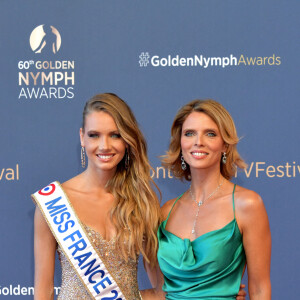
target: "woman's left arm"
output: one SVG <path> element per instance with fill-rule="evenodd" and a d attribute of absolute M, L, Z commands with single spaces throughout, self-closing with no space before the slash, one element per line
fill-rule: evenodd
<path fill-rule="evenodd" d="M 237 210 L 237 220 L 240 226 L 243 236 L 243 243 L 245 251 L 247 263 L 248 281 L 249 296 L 251 300 L 271 300 L 270 262 L 271 260 L 271 236 L 268 218 L 263 202 L 260 196 L 254 192 L 251 191 L 241 192 L 241 196 L 238 201 Z"/>
<path fill-rule="evenodd" d="M 162 273 L 161 272 L 158 263 L 158 261 L 155 266 L 150 266 L 150 264 L 145 261 L 144 262 L 144 266 L 148 275 L 148 277 L 150 281 L 153 288 L 152 289 L 144 290 L 140 291 L 142 296 L 142 300 L 164 300 L 165 298 L 165 294 L 162 290 L 163 282 L 164 282 Z"/>

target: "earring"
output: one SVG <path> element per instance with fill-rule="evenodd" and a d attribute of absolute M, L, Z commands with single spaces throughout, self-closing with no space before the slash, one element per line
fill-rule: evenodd
<path fill-rule="evenodd" d="M 126 148 L 125 157 L 125 169 L 128 169 L 129 168 L 130 158 L 129 154 L 127 149 Z"/>
<path fill-rule="evenodd" d="M 187 167 L 185 162 L 184 159 L 183 155 L 181 155 L 181 166 L 182 170 L 186 170 Z"/>
<path fill-rule="evenodd" d="M 85 151 L 85 149 L 82 145 L 81 150 L 81 162 L 82 168 L 85 168 L 86 164 Z"/>
<path fill-rule="evenodd" d="M 223 152 L 222 157 L 222 163 L 225 164 L 226 164 L 227 160 L 226 152 Z"/>

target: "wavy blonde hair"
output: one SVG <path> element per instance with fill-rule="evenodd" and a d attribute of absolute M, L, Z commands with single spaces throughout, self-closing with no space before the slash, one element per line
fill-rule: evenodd
<path fill-rule="evenodd" d="M 187 117 L 193 112 L 202 112 L 209 116 L 217 125 L 224 143 L 227 144 L 227 148 L 226 152 L 227 160 L 226 164 L 223 164 L 220 159 L 220 167 L 221 173 L 226 179 L 230 179 L 235 175 L 237 168 L 245 169 L 247 165 L 238 153 L 236 146 L 239 140 L 237 134 L 235 125 L 231 116 L 227 110 L 219 103 L 210 99 L 205 100 L 194 100 L 183 106 L 178 112 L 173 122 L 171 130 L 171 139 L 168 151 L 161 158 L 163 166 L 170 168 L 176 178 L 191 180 L 190 173 L 190 169 L 188 163 L 186 170 L 182 170 L 181 165 L 181 142 L 182 126 Z"/>
<path fill-rule="evenodd" d="M 109 114 L 114 120 L 121 136 L 128 146 L 126 151 L 129 158 L 129 164 L 127 168 L 125 166 L 125 155 L 118 165 L 115 175 L 108 181 L 107 186 L 108 190 L 112 193 L 115 199 L 115 204 L 111 211 L 111 217 L 117 230 L 116 241 L 116 245 L 126 260 L 130 257 L 137 260 L 137 253 L 141 253 L 146 261 L 152 265 L 155 264 L 158 245 L 156 234 L 160 220 L 160 207 L 157 195 L 153 189 L 153 184 L 159 190 L 150 176 L 150 171 L 151 167 L 147 155 L 147 146 L 144 137 L 139 128 L 133 113 L 127 104 L 115 94 L 109 93 L 95 95 L 89 100 L 84 107 L 82 128 L 84 132 L 85 121 L 88 114 L 94 111 L 103 111 Z"/>

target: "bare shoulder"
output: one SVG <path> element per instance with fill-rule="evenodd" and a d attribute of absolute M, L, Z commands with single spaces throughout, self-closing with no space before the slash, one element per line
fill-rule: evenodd
<path fill-rule="evenodd" d="M 262 199 L 259 194 L 254 191 L 245 188 L 240 186 L 237 186 L 234 196 L 237 209 L 244 210 L 253 209 L 262 205 L 263 205 L 263 203 Z"/>
<path fill-rule="evenodd" d="M 64 191 L 68 197 L 69 200 L 74 206 L 75 204 L 74 200 L 75 201 L 82 199 L 83 195 L 83 186 L 81 174 L 78 175 L 62 183 L 62 187 Z"/>
<path fill-rule="evenodd" d="M 254 220 L 258 217 L 261 216 L 266 216 L 266 212 L 263 201 L 260 195 L 257 193 L 251 190 L 238 186 L 237 187 L 235 193 L 235 201 L 236 213 L 237 217 L 241 222 L 249 220 Z"/>
<path fill-rule="evenodd" d="M 161 207 L 161 212 L 163 220 L 165 220 L 167 217 L 173 205 L 177 198 L 176 196 L 176 198 L 169 200 Z"/>
<path fill-rule="evenodd" d="M 81 179 L 81 174 L 78 175 L 68 180 L 63 183 L 62 184 L 63 189 L 67 192 L 73 192 L 77 190 L 81 190 L 78 188 L 80 185 L 82 180 Z"/>

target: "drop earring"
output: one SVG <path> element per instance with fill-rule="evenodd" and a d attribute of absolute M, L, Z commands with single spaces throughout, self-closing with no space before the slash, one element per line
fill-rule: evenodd
<path fill-rule="evenodd" d="M 181 155 L 181 166 L 182 170 L 186 170 L 187 167 L 184 159 L 183 155 Z"/>
<path fill-rule="evenodd" d="M 227 160 L 226 152 L 223 152 L 222 157 L 222 163 L 225 164 L 226 164 Z"/>
<path fill-rule="evenodd" d="M 85 149 L 82 145 L 81 150 L 81 164 L 82 168 L 85 168 L 86 166 L 85 150 Z"/>

